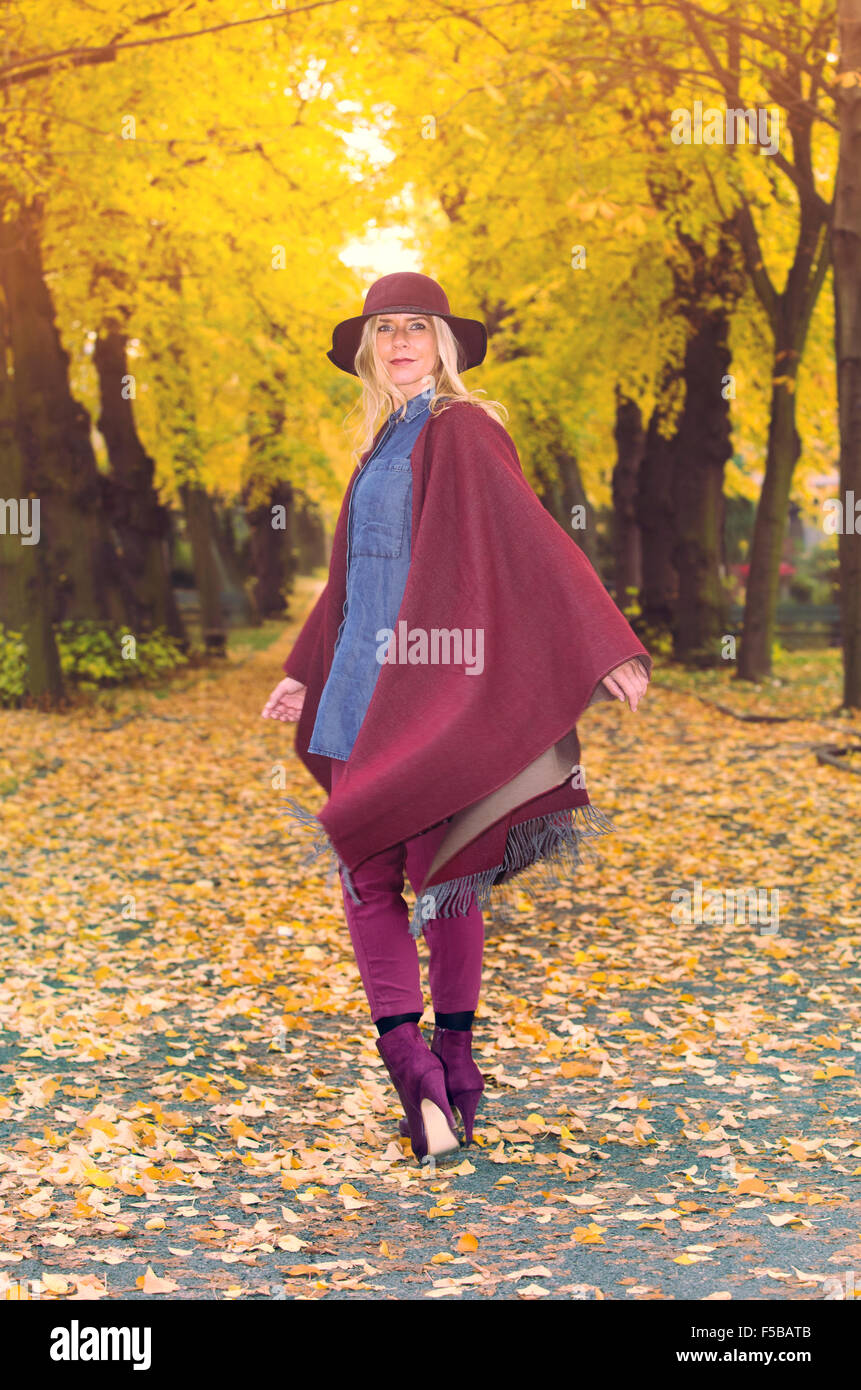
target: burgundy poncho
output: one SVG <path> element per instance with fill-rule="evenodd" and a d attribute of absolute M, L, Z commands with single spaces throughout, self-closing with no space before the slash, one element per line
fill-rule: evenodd
<path fill-rule="evenodd" d="M 357 900 L 350 874 L 368 857 L 447 820 L 450 826 L 418 895 L 410 930 L 417 937 L 426 918 L 454 916 L 467 907 L 474 892 L 480 908 L 490 905 L 490 890 L 535 863 L 569 870 L 578 864 L 581 839 L 612 827 L 591 804 L 581 776 L 577 722 L 591 702 L 614 698 L 600 682 L 619 665 L 637 656 L 651 677 L 652 659 L 606 591 L 595 570 L 573 539 L 547 512 L 524 477 L 515 446 L 505 428 L 474 403 L 454 402 L 428 419 L 410 453 L 413 483 L 410 569 L 397 624 L 399 643 L 394 662 L 384 664 L 340 784 L 317 816 L 289 801 L 292 816 L 317 830 L 316 848 L 335 849 L 346 890 Z M 330 760 L 307 752 L 320 698 L 331 664 L 346 595 L 347 524 L 350 495 L 359 467 L 349 482 L 334 535 L 329 578 L 282 669 L 308 687 L 296 733 L 297 754 L 323 788 L 331 793 Z M 483 633 L 483 670 L 471 673 L 447 635 L 462 632 L 475 654 L 478 629 Z"/>

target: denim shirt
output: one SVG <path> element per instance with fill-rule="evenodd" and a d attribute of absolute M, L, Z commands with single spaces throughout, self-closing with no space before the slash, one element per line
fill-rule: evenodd
<path fill-rule="evenodd" d="M 382 644 L 375 635 L 382 629 L 395 630 L 410 563 L 412 507 L 412 476 L 410 456 L 417 438 L 427 419 L 434 388 L 430 387 L 407 403 L 405 414 L 391 412 L 378 447 L 362 467 L 351 492 L 348 521 L 347 594 L 329 676 L 322 692 L 309 748 L 310 753 L 347 760 L 352 750 L 382 667 L 376 656 Z"/>

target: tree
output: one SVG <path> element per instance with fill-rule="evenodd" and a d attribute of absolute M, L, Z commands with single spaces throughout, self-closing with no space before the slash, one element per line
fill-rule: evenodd
<path fill-rule="evenodd" d="M 691 329 L 684 357 L 685 400 L 673 445 L 672 507 L 674 520 L 672 558 L 677 577 L 677 599 L 674 623 L 674 656 L 691 665 L 717 665 L 721 659 L 720 640 L 726 630 L 728 606 L 720 571 L 724 517 L 724 468 L 732 453 L 728 394 L 722 387 L 729 377 L 730 353 L 728 343 L 730 314 L 741 288 L 732 242 L 724 232 L 713 256 L 679 228 L 678 236 L 688 260 L 682 271 L 676 268 L 677 297 Z"/>
<path fill-rule="evenodd" d="M 855 528 L 850 499 L 861 500 L 861 185 L 858 178 L 861 167 L 861 0 L 838 0 L 841 58 L 836 98 L 840 129 L 840 145 L 832 236 L 834 267 L 835 337 L 840 433 L 840 485 L 844 523 L 838 539 L 841 593 L 841 614 L 844 667 L 843 704 L 848 708 L 861 708 L 861 536 Z"/>
<path fill-rule="evenodd" d="M 97 339 L 94 351 L 94 363 L 99 377 L 101 404 L 98 426 L 106 444 L 112 471 L 101 480 L 104 507 L 121 544 L 123 563 L 131 591 L 134 626 L 145 631 L 162 627 L 180 640 L 185 640 L 184 626 L 177 607 L 170 580 L 169 549 L 170 524 L 167 510 L 159 501 L 154 485 L 154 465 L 138 435 L 133 409 L 134 395 L 127 354 L 128 338 L 116 321 L 107 321 Z"/>
<path fill-rule="evenodd" d="M 129 616 L 128 591 L 103 508 L 98 471 L 91 443 L 89 414 L 70 393 L 69 356 L 62 346 L 40 253 L 41 200 L 22 202 L 8 186 L 0 203 L 0 278 L 5 308 L 7 341 L 14 368 L 11 383 L 18 447 L 22 454 L 24 483 L 41 501 L 47 572 L 52 589 L 51 622 L 69 618 L 126 621 Z"/>
<path fill-rule="evenodd" d="M 612 479 L 613 516 L 614 586 L 616 603 L 624 610 L 629 600 L 629 594 L 639 594 L 642 583 L 642 542 L 636 512 L 637 489 L 645 442 L 641 411 L 637 402 L 625 396 L 617 387 L 617 409 L 615 434 L 618 456 Z"/>
<path fill-rule="evenodd" d="M 44 545 L 38 544 L 41 537 L 41 490 L 35 478 L 26 476 L 24 455 L 20 446 L 14 388 L 6 365 L 10 352 L 5 307 L 0 304 L 0 506 L 3 510 L 0 528 L 0 624 L 23 637 L 26 655 L 26 691 L 33 696 L 60 697 L 64 691 L 58 651 L 51 619 L 52 608 Z M 23 533 L 20 510 L 27 506 L 27 535 Z M 39 506 L 39 527 L 35 526 L 34 504 Z"/>

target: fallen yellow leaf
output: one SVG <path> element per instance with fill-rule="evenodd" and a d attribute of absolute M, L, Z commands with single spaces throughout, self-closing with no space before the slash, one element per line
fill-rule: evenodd
<path fill-rule="evenodd" d="M 169 1277 L 158 1277 L 149 1265 L 144 1276 L 139 1276 L 136 1281 L 136 1286 L 142 1289 L 145 1294 L 157 1294 L 173 1292 L 179 1287 L 178 1283 Z"/>
<path fill-rule="evenodd" d="M 63 1294 L 67 1293 L 69 1289 L 69 1285 L 66 1279 L 61 1276 L 49 1273 L 46 1273 L 41 1276 L 41 1282 L 45 1288 L 54 1293 Z"/>
<path fill-rule="evenodd" d="M 574 1239 L 579 1243 L 603 1243 L 602 1234 L 607 1228 L 603 1228 L 591 1222 L 588 1227 L 575 1227 L 573 1231 Z"/>

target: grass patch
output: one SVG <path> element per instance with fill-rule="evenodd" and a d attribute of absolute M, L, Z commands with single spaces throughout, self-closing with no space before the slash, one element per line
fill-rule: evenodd
<path fill-rule="evenodd" d="M 738 713 L 783 715 L 787 716 L 838 715 L 843 686 L 842 656 L 839 648 L 815 648 L 788 651 L 778 648 L 775 654 L 771 676 L 756 684 L 737 680 L 735 662 L 726 662 L 719 667 L 703 670 L 692 670 L 665 658 L 655 660 L 656 684 L 664 680 L 666 684 L 715 701 Z M 839 714 L 851 722 L 852 714 L 844 711 Z"/>

